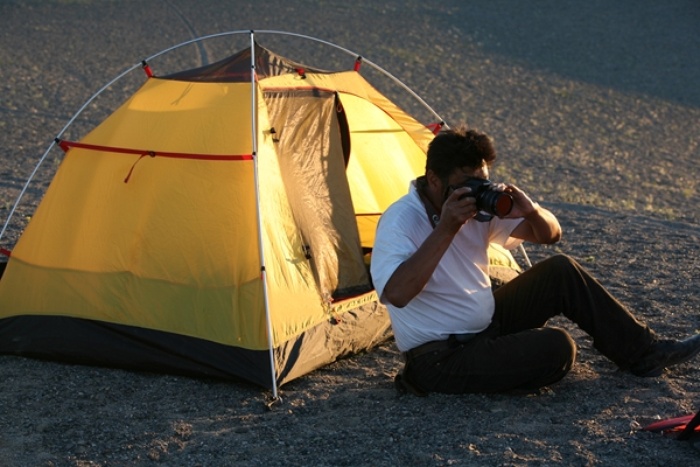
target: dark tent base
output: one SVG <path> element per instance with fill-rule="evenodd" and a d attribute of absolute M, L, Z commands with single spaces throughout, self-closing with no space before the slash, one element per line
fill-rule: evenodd
<path fill-rule="evenodd" d="M 81 364 L 121 368 L 138 371 L 169 373 L 190 376 L 201 376 L 222 379 L 238 379 L 234 376 L 243 372 L 250 381 L 270 387 L 269 357 L 267 351 L 254 351 L 226 346 L 189 337 L 97 321 L 55 316 L 19 316 L 0 320 L 0 353 Z"/>
<path fill-rule="evenodd" d="M 59 316 L 17 316 L 0 320 L 0 354 L 10 354 L 72 363 L 119 368 L 131 370 L 249 382 L 270 389 L 272 385 L 269 351 L 243 349 L 186 336 L 110 323 Z M 277 367 L 277 386 L 281 385 L 340 358 L 372 347 L 391 337 L 387 312 L 376 301 L 342 314 L 342 321 L 329 320 L 274 350 L 274 357 Z"/>

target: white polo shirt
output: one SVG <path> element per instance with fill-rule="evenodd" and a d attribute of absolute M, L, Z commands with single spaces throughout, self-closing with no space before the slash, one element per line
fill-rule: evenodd
<path fill-rule="evenodd" d="M 509 236 L 522 219 L 503 219 L 495 218 L 489 222 L 479 222 L 473 219 L 464 224 L 445 253 L 424 289 L 403 308 L 398 308 L 385 301 L 383 294 L 386 284 L 395 270 L 417 250 L 433 229 L 413 181 L 409 192 L 386 210 L 379 222 L 372 254 L 371 271 L 374 285 L 381 300 L 388 308 L 398 350 L 406 351 L 428 342 L 446 339 L 452 334 L 481 332 L 490 324 L 494 311 L 494 301 L 488 271 L 487 245 L 492 242 L 510 249 L 517 247 L 522 241 Z"/>

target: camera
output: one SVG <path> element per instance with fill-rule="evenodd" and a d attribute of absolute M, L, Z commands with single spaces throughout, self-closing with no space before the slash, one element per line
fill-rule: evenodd
<path fill-rule="evenodd" d="M 495 216 L 503 217 L 510 213 L 513 207 L 513 199 L 511 195 L 495 189 L 492 182 L 490 180 L 479 178 L 469 178 L 465 182 L 455 185 L 449 186 L 452 190 L 463 187 L 471 188 L 471 192 L 463 195 L 459 198 L 474 197 L 476 200 L 476 206 L 479 212 L 475 219 L 482 222 L 489 221 Z"/>

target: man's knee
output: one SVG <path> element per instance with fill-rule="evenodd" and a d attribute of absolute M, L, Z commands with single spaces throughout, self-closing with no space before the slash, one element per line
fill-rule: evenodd
<path fill-rule="evenodd" d="M 542 261 L 536 266 L 541 266 L 537 275 L 540 277 L 545 277 L 553 283 L 564 281 L 569 284 L 571 281 L 578 282 L 582 281 L 587 282 L 590 275 L 576 260 L 569 256 L 564 254 L 557 254 Z"/>
<path fill-rule="evenodd" d="M 546 360 L 548 363 L 545 371 L 535 386 L 542 386 L 555 383 L 560 380 L 569 373 L 573 366 L 576 358 L 577 350 L 576 344 L 570 335 L 564 329 L 556 328 L 545 328 L 548 334 L 548 338 L 550 349 L 550 353 Z"/>
<path fill-rule="evenodd" d="M 556 270 L 560 270 L 579 269 L 580 267 L 579 263 L 571 257 L 567 255 L 563 254 L 558 254 L 545 259 L 540 264 L 548 268 Z"/>
<path fill-rule="evenodd" d="M 576 343 L 568 332 L 560 328 L 552 327 L 548 329 L 550 333 L 550 338 L 552 349 L 560 358 L 562 367 L 565 367 L 567 372 L 572 367 L 575 360 L 576 359 L 577 349 Z"/>
<path fill-rule="evenodd" d="M 555 372 L 562 371 L 566 372 L 571 368 L 576 358 L 577 348 L 575 341 L 564 328 L 546 326 L 524 332 L 528 340 L 522 342 L 528 346 L 529 352 L 526 358 L 529 360 L 528 364 L 545 372 L 551 371 Z"/>

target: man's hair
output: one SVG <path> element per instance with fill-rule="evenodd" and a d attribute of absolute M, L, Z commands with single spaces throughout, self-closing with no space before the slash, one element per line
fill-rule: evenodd
<path fill-rule="evenodd" d="M 487 134 L 472 130 L 463 125 L 459 127 L 443 131 L 434 138 L 429 145 L 427 154 L 426 171 L 431 170 L 444 181 L 456 168 L 467 167 L 474 169 L 480 168 L 484 162 L 490 167 L 496 159 L 496 152 L 491 139 Z"/>

